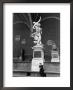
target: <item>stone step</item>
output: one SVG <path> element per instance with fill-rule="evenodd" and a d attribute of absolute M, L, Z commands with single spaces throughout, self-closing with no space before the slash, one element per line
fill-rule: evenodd
<path fill-rule="evenodd" d="M 39 72 L 33 72 L 27 71 L 29 72 L 25 71 L 15 70 L 13 72 L 13 76 L 16 77 L 28 77 L 26 76 L 31 77 L 41 77 Z M 59 77 L 60 75 L 60 73 L 50 72 L 44 72 L 47 78 L 48 77 Z"/>

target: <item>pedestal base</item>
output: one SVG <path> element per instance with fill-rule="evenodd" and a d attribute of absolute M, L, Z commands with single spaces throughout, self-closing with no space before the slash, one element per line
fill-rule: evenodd
<path fill-rule="evenodd" d="M 37 59 L 33 58 L 32 61 L 31 67 L 31 71 L 37 72 L 35 71 L 39 72 L 40 68 L 39 69 L 40 62 L 43 66 L 44 63 L 42 62 L 45 61 L 39 58 Z"/>
<path fill-rule="evenodd" d="M 52 57 L 51 62 L 60 62 L 60 60 L 59 56 L 58 51 L 52 51 L 51 54 Z"/>
<path fill-rule="evenodd" d="M 59 59 L 60 58 L 53 58 L 52 57 L 51 62 L 60 62 Z"/>
<path fill-rule="evenodd" d="M 42 64 L 43 66 L 44 62 L 44 58 L 43 45 L 37 45 L 33 47 L 33 55 L 31 67 L 31 71 L 37 72 L 35 71 L 39 72 L 39 68 L 40 70 L 39 65 Z"/>

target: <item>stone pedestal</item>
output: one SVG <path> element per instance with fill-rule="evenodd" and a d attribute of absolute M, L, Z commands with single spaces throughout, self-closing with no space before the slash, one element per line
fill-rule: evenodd
<path fill-rule="evenodd" d="M 59 56 L 58 51 L 51 51 L 51 55 L 52 57 L 51 62 L 60 62 L 60 60 Z"/>
<path fill-rule="evenodd" d="M 31 71 L 37 72 L 35 71 L 39 72 L 39 65 L 42 64 L 43 66 L 44 62 L 44 57 L 43 46 L 41 45 L 36 46 L 38 45 L 35 46 L 31 49 L 33 49 L 33 57 L 31 67 Z"/>

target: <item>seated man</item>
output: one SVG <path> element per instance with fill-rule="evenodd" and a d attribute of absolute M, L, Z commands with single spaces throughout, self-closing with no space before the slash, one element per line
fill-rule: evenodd
<path fill-rule="evenodd" d="M 40 76 L 44 77 L 45 76 L 47 75 L 44 73 L 44 69 L 42 64 L 40 63 L 39 67 L 40 69 Z"/>

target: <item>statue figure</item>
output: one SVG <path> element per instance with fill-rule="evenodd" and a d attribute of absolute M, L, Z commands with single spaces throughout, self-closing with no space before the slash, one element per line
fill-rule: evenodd
<path fill-rule="evenodd" d="M 36 44 L 32 47 L 33 51 L 33 56 L 32 60 L 31 71 L 38 71 L 38 73 L 40 69 L 40 75 L 44 76 L 41 74 L 44 74 L 43 69 L 43 67 L 41 65 L 39 68 L 40 62 L 43 66 L 44 62 L 44 56 L 43 45 L 41 41 L 41 38 L 42 30 L 40 26 L 41 26 L 40 22 L 41 18 L 40 16 L 40 19 L 38 21 L 34 22 L 33 23 L 31 37 L 35 38 L 34 39 L 34 44 Z"/>
<path fill-rule="evenodd" d="M 33 30 L 35 30 L 34 34 L 33 32 L 31 36 L 34 37 L 34 41 L 35 39 L 34 43 L 38 45 L 42 44 L 41 41 L 41 39 L 42 29 L 40 28 L 41 24 L 40 25 L 41 16 L 39 20 L 40 21 L 34 22 L 33 23 Z"/>

